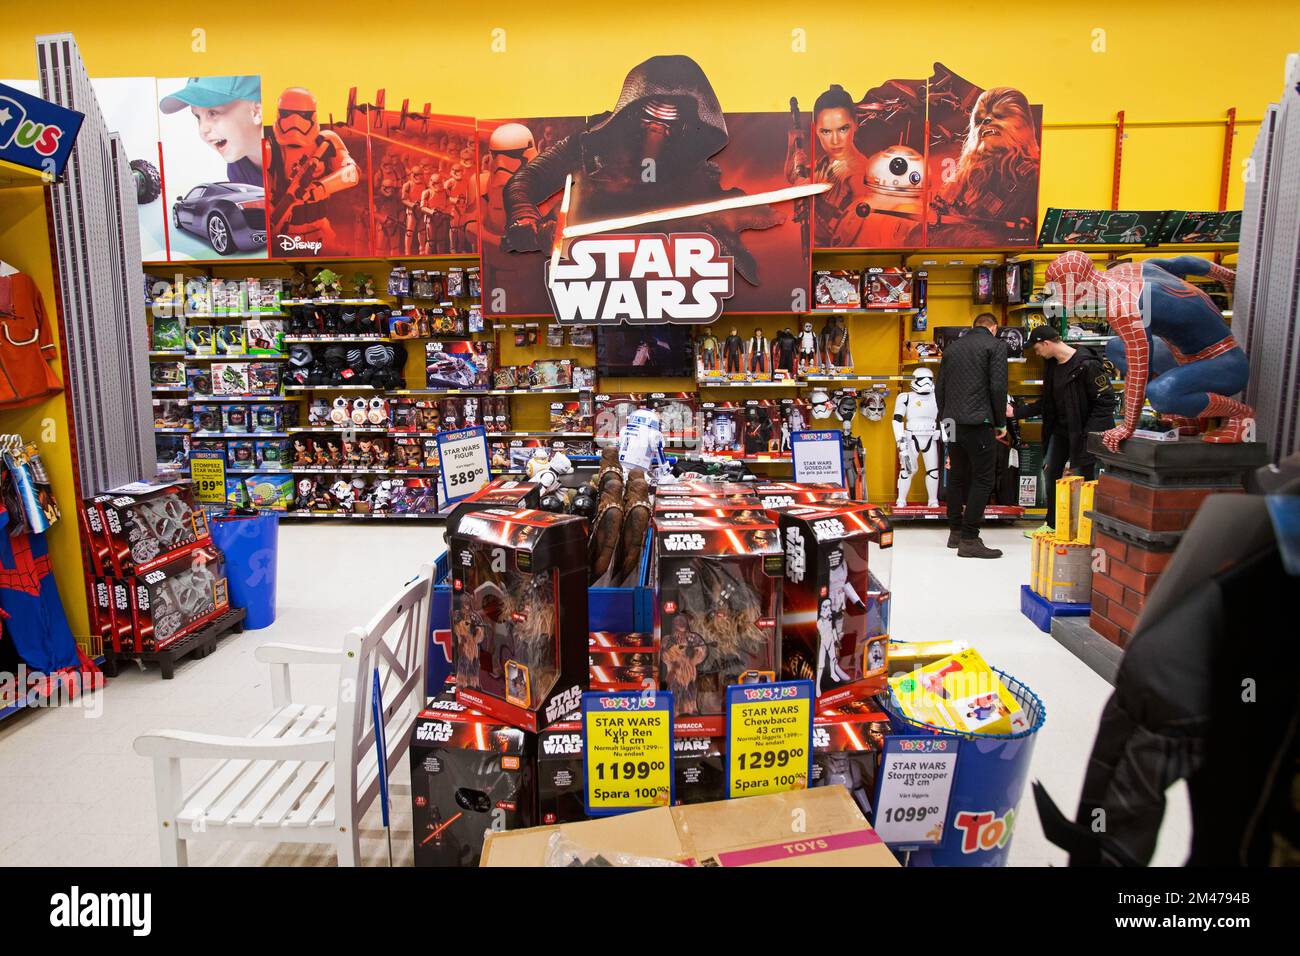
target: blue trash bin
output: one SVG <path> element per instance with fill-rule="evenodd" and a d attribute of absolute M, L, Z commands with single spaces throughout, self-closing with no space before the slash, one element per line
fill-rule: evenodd
<path fill-rule="evenodd" d="M 224 554 L 231 606 L 246 609 L 245 630 L 253 630 L 268 627 L 275 622 L 278 542 L 278 513 L 263 510 L 254 515 L 221 514 L 210 517 L 210 530 L 213 541 Z"/>
<path fill-rule="evenodd" d="M 1012 735 L 958 733 L 903 716 L 891 692 L 885 705 L 894 733 L 912 735 L 928 733 L 960 739 L 955 773 L 945 826 L 946 837 L 943 848 L 912 851 L 908 866 L 985 867 L 1004 866 L 1013 836 L 1019 804 L 1025 788 L 1037 734 L 1046 721 L 1046 709 L 1041 699 L 1019 680 L 994 667 L 994 670 L 1024 711 L 1030 728 Z"/>

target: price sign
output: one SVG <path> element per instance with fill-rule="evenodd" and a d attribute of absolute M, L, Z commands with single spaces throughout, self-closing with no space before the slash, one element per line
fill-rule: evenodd
<path fill-rule="evenodd" d="M 190 461 L 191 480 L 198 502 L 223 505 L 227 502 L 225 465 L 225 457 L 221 452 L 213 451 L 196 450 L 191 452 Z"/>
<path fill-rule="evenodd" d="M 588 816 L 606 815 L 672 804 L 673 791 L 672 738 L 672 694 L 668 692 L 588 692 L 583 695 L 582 711 L 585 742 L 586 787 L 584 797 Z"/>
<path fill-rule="evenodd" d="M 876 803 L 875 828 L 887 845 L 918 848 L 938 848 L 944 841 L 949 798 L 954 778 L 959 742 L 957 738 L 927 736 L 891 736 L 885 737 Z"/>
<path fill-rule="evenodd" d="M 791 437 L 791 446 L 794 480 L 800 483 L 822 483 L 841 484 L 843 480 L 843 450 L 841 442 L 841 432 L 837 430 L 795 431 Z"/>
<path fill-rule="evenodd" d="M 440 434 L 436 438 L 440 462 L 439 469 L 444 505 L 449 505 L 477 491 L 490 481 L 489 460 L 485 428 L 480 427 L 451 431 Z"/>
<path fill-rule="evenodd" d="M 812 720 L 813 686 L 812 681 L 790 681 L 776 683 L 735 685 L 728 687 L 726 700 L 728 733 L 727 797 L 748 796 L 808 788 L 812 753 Z"/>

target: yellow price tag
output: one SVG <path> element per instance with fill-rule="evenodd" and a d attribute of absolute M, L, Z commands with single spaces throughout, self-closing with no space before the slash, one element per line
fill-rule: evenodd
<path fill-rule="evenodd" d="M 670 805 L 672 797 L 672 697 L 671 693 L 615 692 L 587 692 L 583 697 L 586 773 L 585 801 L 588 815 L 600 815 Z"/>
<path fill-rule="evenodd" d="M 197 501 L 205 503 L 226 504 L 226 479 L 224 457 L 200 457 L 192 455 L 190 462 L 191 479 Z"/>
<path fill-rule="evenodd" d="M 728 738 L 728 797 L 753 796 L 808 788 L 812 751 L 812 708 L 813 686 L 809 680 L 773 683 L 733 685 L 727 689 Z"/>

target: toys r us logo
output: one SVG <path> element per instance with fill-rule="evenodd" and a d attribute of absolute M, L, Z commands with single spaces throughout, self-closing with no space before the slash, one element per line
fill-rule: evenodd
<path fill-rule="evenodd" d="M 1004 817 L 999 818 L 991 811 L 980 812 L 962 811 L 957 814 L 954 820 L 954 825 L 962 834 L 962 853 L 967 854 L 1004 847 L 1009 843 L 1014 827 L 1015 809 L 1007 811 Z"/>

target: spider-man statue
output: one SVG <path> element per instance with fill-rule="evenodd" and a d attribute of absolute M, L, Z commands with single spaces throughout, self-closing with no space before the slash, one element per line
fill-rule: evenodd
<path fill-rule="evenodd" d="M 1069 315 L 1089 311 L 1104 315 L 1124 346 L 1122 360 L 1117 351 L 1108 348 L 1108 353 L 1126 375 L 1124 423 L 1102 434 L 1103 444 L 1112 451 L 1133 434 L 1140 418 L 1144 396 L 1154 408 L 1188 435 L 1202 429 L 1201 419 L 1223 418 L 1220 426 L 1201 435 L 1206 442 L 1235 443 L 1243 441 L 1252 408 L 1230 397 L 1245 389 L 1250 362 L 1235 341 L 1219 310 L 1210 298 L 1183 278 L 1188 275 L 1206 275 L 1232 288 L 1236 273 L 1205 259 L 1189 256 L 1122 264 L 1106 272 L 1097 271 L 1087 253 L 1073 249 L 1058 256 L 1047 268 L 1046 282 L 1053 285 Z M 1173 362 L 1164 358 L 1166 345 Z"/>

